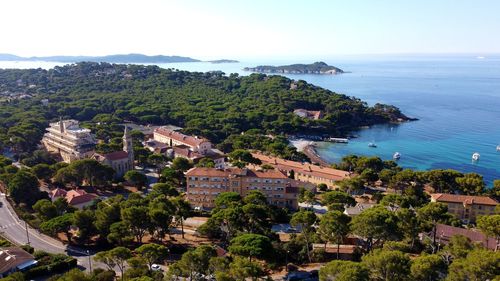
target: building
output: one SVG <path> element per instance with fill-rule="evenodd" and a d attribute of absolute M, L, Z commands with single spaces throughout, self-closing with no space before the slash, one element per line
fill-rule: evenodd
<path fill-rule="evenodd" d="M 94 200 L 98 198 L 97 194 L 89 193 L 81 189 L 77 189 L 68 191 L 60 188 L 57 188 L 51 191 L 50 191 L 49 195 L 52 201 L 54 201 L 59 198 L 65 198 L 69 205 L 74 207 L 78 209 L 83 209 L 83 208 L 92 204 Z"/>
<path fill-rule="evenodd" d="M 164 143 L 172 147 L 182 145 L 189 147 L 191 151 L 196 152 L 202 155 L 209 154 L 211 149 L 212 149 L 212 145 L 210 141 L 204 138 L 200 138 L 196 136 L 189 136 L 173 130 L 166 127 L 161 127 L 154 130 L 153 135 L 153 139 L 160 142 Z"/>
<path fill-rule="evenodd" d="M 193 207 L 196 207 L 209 209 L 214 207 L 214 200 L 221 192 L 237 192 L 243 197 L 253 190 L 258 190 L 265 194 L 269 203 L 281 207 L 287 207 L 293 209 L 298 209 L 298 188 L 292 185 L 290 179 L 280 171 L 276 170 L 257 170 L 233 168 L 229 169 L 203 168 L 195 167 L 186 172 L 187 184 L 187 199 Z"/>
<path fill-rule="evenodd" d="M 323 118 L 323 113 L 320 111 L 314 111 L 303 109 L 296 109 L 292 112 L 296 115 L 302 118 L 304 118 L 316 120 Z"/>
<path fill-rule="evenodd" d="M 282 159 L 280 158 L 269 156 L 259 153 L 252 153 L 253 157 L 261 160 L 262 164 L 267 164 L 272 166 L 281 171 L 290 175 L 293 174 L 294 178 L 299 181 L 311 183 L 316 185 L 324 183 L 330 188 L 336 187 L 336 182 L 346 179 L 350 177 L 350 172 L 345 171 L 323 166 L 319 166 L 308 163 L 304 163 Z"/>
<path fill-rule="evenodd" d="M 42 139 L 42 143 L 47 151 L 56 154 L 61 157 L 63 161 L 69 163 L 73 161 L 85 158 L 89 158 L 93 155 L 96 142 L 95 138 L 91 134 L 91 130 L 79 127 L 78 121 L 74 120 L 60 120 L 59 122 L 51 123 L 46 130 L 47 131 Z"/>
<path fill-rule="evenodd" d="M 26 270 L 36 265 L 37 261 L 35 260 L 33 255 L 32 255 L 20 248 L 16 247 L 5 247 L 0 249 L 0 278 L 3 278 L 15 272 L 20 271 Z"/>
<path fill-rule="evenodd" d="M 466 237 L 470 239 L 474 243 L 480 244 L 486 248 L 492 250 L 497 250 L 500 245 L 496 244 L 499 243 L 494 237 L 488 237 L 478 230 L 472 229 L 467 229 L 456 227 L 451 226 L 443 224 L 436 224 L 436 236 L 438 243 L 446 245 L 450 242 L 452 236 L 457 235 L 461 235 Z M 427 238 L 432 240 L 433 234 L 432 232 L 429 233 L 423 233 L 419 234 L 420 239 L 423 240 Z"/>
<path fill-rule="evenodd" d="M 115 177 L 120 178 L 124 176 L 127 171 L 134 169 L 134 156 L 132 140 L 127 126 L 125 126 L 124 133 L 122 138 L 123 142 L 123 151 L 117 151 L 105 154 L 96 153 L 91 157 L 94 159 L 105 165 L 107 165 L 113 168 L 115 172 Z"/>
<path fill-rule="evenodd" d="M 491 215 L 495 213 L 495 208 L 499 202 L 489 197 L 485 196 L 476 196 L 460 195 L 439 193 L 435 193 L 431 195 L 431 202 L 437 202 L 446 204 L 448 207 L 448 212 L 452 214 L 459 219 L 465 222 L 474 222 L 478 216 L 487 215 Z"/>

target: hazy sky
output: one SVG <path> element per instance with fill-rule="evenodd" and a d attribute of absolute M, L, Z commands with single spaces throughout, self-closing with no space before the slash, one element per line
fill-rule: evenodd
<path fill-rule="evenodd" d="M 163 0 L 120 1 L 100 0 L 31 0 L 0 0 L 0 53 L 9 53 L 26 56 L 59 55 L 101 55 L 121 53 L 135 53 L 191 56 L 197 58 L 254 58 L 258 57 L 327 56 L 345 54 L 440 53 L 500 53 L 500 1 L 494 0 L 391 0 L 304 0 L 300 1 L 282 0 L 198 0 Z"/>

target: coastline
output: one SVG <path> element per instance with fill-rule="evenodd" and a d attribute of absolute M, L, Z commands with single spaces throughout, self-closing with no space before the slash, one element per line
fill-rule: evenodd
<path fill-rule="evenodd" d="M 330 163 L 321 157 L 317 152 L 315 146 L 316 148 L 316 143 L 313 141 L 302 139 L 296 139 L 298 140 L 294 140 L 290 141 L 293 146 L 297 148 L 297 150 L 304 153 L 313 163 L 317 163 L 323 166 L 330 166 L 331 163 Z"/>

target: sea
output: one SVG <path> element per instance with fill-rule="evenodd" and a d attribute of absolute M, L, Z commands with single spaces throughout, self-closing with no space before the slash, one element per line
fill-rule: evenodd
<path fill-rule="evenodd" d="M 388 161 L 396 151 L 402 155 L 398 163 L 401 167 L 419 170 L 440 169 L 454 169 L 466 173 L 474 172 L 483 175 L 489 186 L 494 179 L 500 179 L 500 152 L 496 149 L 500 142 L 500 55 L 465 54 L 461 55 L 412 55 L 336 56 L 321 60 L 349 72 L 339 75 L 302 75 L 292 74 L 284 76 L 297 80 L 301 79 L 341 94 L 359 98 L 371 105 L 378 103 L 392 104 L 400 108 L 403 113 L 420 120 L 398 124 L 377 125 L 351 132 L 357 138 L 351 138 L 347 144 L 341 144 L 322 142 L 317 143 L 317 153 L 326 160 L 333 163 L 340 161 L 342 157 L 351 154 L 379 157 Z M 274 65 L 283 65 L 295 63 L 311 63 L 318 60 L 289 58 L 283 59 L 249 60 L 236 63 L 225 63 L 217 64 L 204 62 L 157 64 L 161 67 L 192 71 L 222 71 L 227 74 L 234 73 L 245 75 L 251 74 L 243 71 L 243 67 L 267 64 Z M 5 62 L 0 62 L 0 68 L 50 68 L 63 63 L 47 62 Z M 472 154 L 477 152 L 481 155 L 479 161 L 472 161 Z M 369 147 L 368 143 L 376 143 L 376 148 Z"/>

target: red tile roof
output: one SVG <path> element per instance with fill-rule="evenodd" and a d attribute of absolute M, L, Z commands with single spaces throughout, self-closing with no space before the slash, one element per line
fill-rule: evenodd
<path fill-rule="evenodd" d="M 487 248 L 494 250 L 496 245 L 496 241 L 494 237 L 488 238 L 483 233 L 478 230 L 474 230 L 461 228 L 442 224 L 438 224 L 436 227 L 436 233 L 438 238 L 442 243 L 447 244 L 453 235 L 462 235 L 467 237 L 473 242 L 480 243 Z"/>
<path fill-rule="evenodd" d="M 434 193 L 436 194 L 431 194 L 431 197 L 437 202 L 456 203 L 460 203 L 468 205 L 472 204 L 496 206 L 498 203 L 497 201 L 489 197 L 485 196 L 476 196 L 460 195 L 441 193 Z"/>
<path fill-rule="evenodd" d="M 346 171 L 335 169 L 329 167 L 319 166 L 307 163 L 303 163 L 279 158 L 265 155 L 260 153 L 252 153 L 252 156 L 261 160 L 263 164 L 269 164 L 277 168 L 277 169 L 287 171 L 294 170 L 295 173 L 299 172 L 303 174 L 329 179 L 337 181 L 345 179 L 349 177 L 350 173 Z"/>
<path fill-rule="evenodd" d="M 94 194 L 88 193 L 83 190 L 79 189 L 75 190 L 72 190 L 68 191 L 65 197 L 69 205 L 77 205 L 90 202 L 97 198 L 98 196 Z"/>
<path fill-rule="evenodd" d="M 166 137 L 168 137 L 182 143 L 184 143 L 192 147 L 194 147 L 198 146 L 204 142 L 209 142 L 208 140 L 204 138 L 200 138 L 186 135 L 181 133 L 164 127 L 162 127 L 155 129 L 154 132 Z"/>
<path fill-rule="evenodd" d="M 114 161 L 128 158 L 128 153 L 125 151 L 116 151 L 114 152 L 113 152 L 105 154 L 100 154 L 96 153 L 97 156 L 107 160 Z"/>
<path fill-rule="evenodd" d="M 186 172 L 186 176 L 196 176 L 219 177 L 242 176 L 248 177 L 267 178 L 272 178 L 287 179 L 286 175 L 281 172 L 277 170 L 256 170 L 233 168 L 225 169 L 207 168 L 199 167 L 195 167 Z"/>
<path fill-rule="evenodd" d="M 191 169 L 186 172 L 186 176 L 197 176 L 218 177 L 228 177 L 233 173 L 237 171 L 242 171 L 239 169 L 234 168 L 232 169 L 218 169 L 212 168 L 196 167 Z"/>

